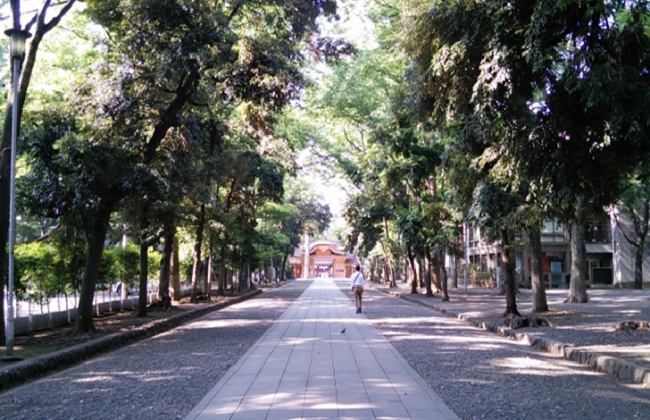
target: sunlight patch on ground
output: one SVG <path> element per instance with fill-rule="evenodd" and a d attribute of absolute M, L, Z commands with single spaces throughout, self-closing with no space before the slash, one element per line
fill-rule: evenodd
<path fill-rule="evenodd" d="M 580 350 L 590 350 L 602 352 L 604 351 L 609 352 L 636 354 L 643 355 L 643 354 L 650 355 L 650 345 L 640 345 L 632 347 L 621 348 L 616 345 L 598 345 L 594 346 L 579 346 Z"/>
<path fill-rule="evenodd" d="M 369 408 L 368 404 L 342 404 L 333 402 L 331 403 L 322 403 L 310 405 L 307 407 L 311 409 L 332 410 L 360 410 Z"/>
<path fill-rule="evenodd" d="M 278 306 L 278 302 L 275 302 L 271 300 L 249 299 L 242 302 L 237 303 L 236 308 L 232 307 L 229 307 L 228 310 L 233 311 L 243 311 L 247 309 L 254 308 L 274 308 Z"/>
<path fill-rule="evenodd" d="M 494 360 L 491 364 L 492 366 L 522 374 L 538 376 L 544 376 L 548 377 L 572 375 L 580 374 L 593 376 L 599 373 L 587 370 L 575 370 L 575 365 L 570 363 L 560 362 L 554 359 L 554 363 L 548 363 L 542 360 L 525 357 L 511 357 L 507 358 Z M 572 368 L 567 370 L 567 367 Z"/>
<path fill-rule="evenodd" d="M 635 310 L 629 309 L 631 310 L 622 310 L 616 311 L 616 313 L 625 314 L 639 314 L 643 312 L 640 310 Z"/>
<path fill-rule="evenodd" d="M 211 406 L 205 409 L 202 413 L 202 415 L 230 415 L 236 411 L 239 405 L 239 399 L 235 402 L 229 403 L 224 403 L 218 406 Z"/>
<path fill-rule="evenodd" d="M 294 338 L 290 339 L 283 339 L 280 344 L 284 346 L 289 345 L 291 346 L 305 344 L 305 343 L 318 341 L 317 338 Z"/>
<path fill-rule="evenodd" d="M 494 381 L 480 380 L 475 378 L 467 379 L 463 379 L 457 378 L 452 380 L 455 382 L 460 383 L 468 383 L 474 385 L 480 384 L 485 385 L 490 385 L 496 382 Z"/>
<path fill-rule="evenodd" d="M 591 326 L 581 325 L 579 330 L 586 331 L 605 331 L 610 326 L 599 325 L 601 326 Z M 554 326 L 553 328 L 560 330 L 574 330 L 577 328 L 574 326 Z"/>
<path fill-rule="evenodd" d="M 452 337 L 445 335 L 405 334 L 398 331 L 382 332 L 383 335 L 390 339 L 391 342 L 404 342 L 415 341 L 430 342 L 435 345 L 439 351 L 441 346 L 449 346 L 451 352 L 456 351 L 460 345 L 466 350 L 477 351 L 493 351 L 503 348 L 506 343 L 501 342 L 497 340 L 488 338 L 484 339 L 475 337 Z M 513 342 L 506 344 L 513 345 L 518 343 Z"/>
<path fill-rule="evenodd" d="M 310 323 L 331 324 L 371 324 L 371 321 L 365 318 L 348 318 L 328 319 L 308 318 L 306 319 L 301 319 L 300 322 L 305 323 Z M 294 322 L 294 320 L 288 320 L 284 321 L 282 320 L 279 322 Z"/>
<path fill-rule="evenodd" d="M 448 324 L 457 327 L 459 323 L 458 319 L 448 318 L 424 317 L 412 317 L 410 318 L 401 318 L 397 319 L 385 318 L 374 319 L 372 323 L 380 323 L 393 324 L 397 323 L 402 324 L 411 324 L 422 323 L 433 324 L 431 323 L 440 324 Z"/>
<path fill-rule="evenodd" d="M 246 326 L 260 323 L 256 320 L 230 319 L 220 319 L 218 320 L 208 320 L 196 321 L 182 327 L 184 329 L 207 329 L 229 327 L 242 326 Z"/>
<path fill-rule="evenodd" d="M 98 375 L 96 376 L 86 377 L 74 380 L 72 382 L 81 383 L 85 383 L 104 382 L 109 382 L 114 380 L 111 376 Z"/>

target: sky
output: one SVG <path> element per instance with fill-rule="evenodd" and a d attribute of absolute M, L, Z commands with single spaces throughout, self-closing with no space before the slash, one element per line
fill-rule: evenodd
<path fill-rule="evenodd" d="M 339 3 L 339 14 L 341 18 L 335 25 L 324 21 L 320 27 L 326 35 L 341 37 L 355 44 L 358 48 L 371 49 L 377 46 L 373 36 L 373 24 L 367 17 L 368 7 L 365 0 L 352 0 Z M 320 194 L 324 202 L 328 204 L 333 215 L 332 227 L 344 227 L 345 223 L 342 217 L 347 197 L 344 189 L 341 185 L 346 181 L 340 178 L 327 179 L 311 174 L 304 174 L 305 179 L 313 186 L 315 191 Z M 304 154 L 297 159 L 299 164 L 307 159 Z M 319 67 L 316 72 L 327 72 L 327 70 Z"/>

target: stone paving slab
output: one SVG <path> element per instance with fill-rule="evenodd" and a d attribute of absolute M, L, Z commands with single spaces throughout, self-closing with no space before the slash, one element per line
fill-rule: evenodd
<path fill-rule="evenodd" d="M 386 339 L 378 333 L 364 315 L 354 313 L 354 303 L 329 279 L 317 279 L 266 333 L 215 386 L 187 416 L 185 420 L 284 419 L 397 419 L 458 420 L 456 416 L 410 366 Z"/>
<path fill-rule="evenodd" d="M 397 288 L 390 288 L 386 285 L 371 283 L 371 287 L 467 321 L 473 325 L 499 334 L 525 342 L 539 349 L 588 366 L 597 371 L 605 373 L 627 382 L 642 384 L 645 388 L 650 388 L 650 328 L 633 331 L 616 331 L 614 326 L 621 322 L 636 322 L 647 323 L 650 319 L 650 290 L 615 289 L 611 288 L 588 289 L 590 303 L 564 303 L 568 293 L 566 289 L 546 289 L 549 312 L 540 314 L 552 322 L 552 328 L 527 328 L 512 330 L 504 325 L 502 315 L 505 309 L 505 297 L 498 294 L 496 289 L 454 287 L 449 290 L 450 302 L 442 302 L 439 294 L 432 297 L 426 297 L 422 288 L 418 289 L 419 294 L 411 294 L 410 286 L 400 282 Z M 516 298 L 520 313 L 530 313 L 532 306 L 532 291 L 523 288 Z"/>

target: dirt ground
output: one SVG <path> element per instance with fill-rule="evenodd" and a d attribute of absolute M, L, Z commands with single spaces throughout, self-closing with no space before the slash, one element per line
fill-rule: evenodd
<path fill-rule="evenodd" d="M 73 324 L 45 330 L 36 331 L 23 335 L 17 335 L 14 340 L 14 355 L 26 359 L 33 358 L 87 341 L 118 332 L 133 329 L 156 320 L 162 319 L 208 304 L 212 304 L 237 297 L 239 295 L 228 293 L 224 296 L 212 296 L 210 302 L 204 299 L 196 303 L 190 303 L 188 297 L 178 301 L 174 301 L 170 309 L 164 309 L 154 306 L 148 308 L 146 317 L 137 317 L 137 310 L 113 312 L 94 318 L 95 332 L 80 334 L 73 334 Z M 6 355 L 6 343 L 3 342 L 0 348 L 0 355 Z M 0 361 L 0 369 L 14 362 Z"/>

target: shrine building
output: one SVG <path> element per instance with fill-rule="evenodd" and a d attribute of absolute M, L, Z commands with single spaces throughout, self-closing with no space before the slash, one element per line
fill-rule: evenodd
<path fill-rule="evenodd" d="M 294 254 L 290 258 L 290 262 L 293 266 L 294 278 L 308 279 L 320 277 L 343 278 L 349 278 L 353 273 L 358 260 L 355 254 L 346 253 L 338 244 L 332 241 L 320 239 L 310 243 L 308 239 L 303 242 L 294 250 Z M 303 252 L 307 246 L 309 250 L 308 256 Z M 303 269 L 307 264 L 308 270 Z"/>

